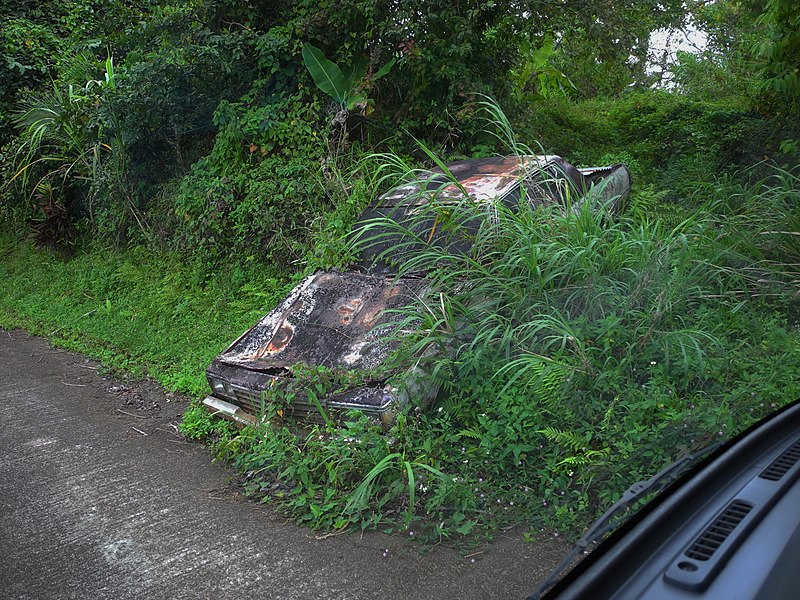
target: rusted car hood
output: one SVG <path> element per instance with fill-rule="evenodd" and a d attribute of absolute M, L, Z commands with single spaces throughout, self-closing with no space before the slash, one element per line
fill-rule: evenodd
<path fill-rule="evenodd" d="M 298 364 L 314 367 L 320 366 L 335 369 L 366 371 L 376 369 L 387 357 L 392 345 L 387 339 L 390 322 L 400 321 L 400 316 L 392 311 L 409 305 L 428 288 L 426 280 L 378 277 L 354 273 L 321 272 L 309 277 L 285 299 L 220 355 L 217 360 L 225 364 L 273 374 L 283 373 Z"/>

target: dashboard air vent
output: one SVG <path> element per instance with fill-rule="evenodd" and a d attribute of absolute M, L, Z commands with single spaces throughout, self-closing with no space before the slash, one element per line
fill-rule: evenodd
<path fill-rule="evenodd" d="M 784 451 L 765 469 L 759 475 L 760 478 L 772 481 L 779 481 L 800 459 L 800 441 L 798 441 Z"/>
<path fill-rule="evenodd" d="M 704 561 L 708 560 L 716 551 L 753 508 L 752 504 L 739 500 L 734 500 L 714 521 L 685 552 L 686 556 L 695 560 Z"/>

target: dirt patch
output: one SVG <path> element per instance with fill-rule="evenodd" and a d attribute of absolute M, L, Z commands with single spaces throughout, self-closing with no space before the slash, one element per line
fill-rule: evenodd
<path fill-rule="evenodd" d="M 127 407 L 142 411 L 157 411 L 161 409 L 160 398 L 161 394 L 156 393 L 152 390 L 144 391 L 144 385 L 140 384 L 135 387 L 124 385 L 113 385 L 108 388 L 109 393 L 118 396 Z M 165 401 L 169 402 L 172 400 L 168 399 Z"/>

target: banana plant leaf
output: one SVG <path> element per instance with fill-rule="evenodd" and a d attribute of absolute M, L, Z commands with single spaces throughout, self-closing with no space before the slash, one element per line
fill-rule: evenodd
<path fill-rule="evenodd" d="M 303 60 L 315 83 L 320 89 L 340 104 L 345 105 L 348 99 L 348 82 L 341 70 L 336 64 L 326 58 L 321 50 L 309 44 L 305 44 L 302 50 Z M 352 77 L 355 74 L 350 72 L 348 76 Z"/>

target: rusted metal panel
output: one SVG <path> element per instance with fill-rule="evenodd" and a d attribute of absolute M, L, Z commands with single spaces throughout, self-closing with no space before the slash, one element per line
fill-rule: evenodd
<path fill-rule="evenodd" d="M 427 244 L 438 246 L 454 254 L 468 253 L 472 245 L 468 240 L 477 233 L 483 221 L 493 218 L 497 201 L 514 211 L 522 198 L 532 207 L 558 205 L 578 211 L 587 197 L 598 203 L 609 203 L 612 212 L 618 211 L 622 198 L 627 196 L 630 184 L 627 168 L 622 165 L 584 169 L 579 169 L 555 155 L 517 155 L 504 157 L 464 160 L 447 165 L 447 173 L 437 169 L 419 175 L 419 180 L 392 190 L 375 201 L 360 217 L 360 227 L 373 220 L 389 218 L 407 228 L 412 237 L 389 230 L 380 223 L 366 234 L 371 239 L 363 248 L 358 264 L 364 270 L 375 272 L 389 272 L 393 268 L 377 257 L 402 243 L 407 250 L 422 249 Z M 433 201 L 438 205 L 472 201 L 487 208 L 482 217 L 459 221 L 460 232 L 442 232 L 436 212 L 420 212 Z"/>
<path fill-rule="evenodd" d="M 438 169 L 433 169 L 423 183 L 415 182 L 395 189 L 382 196 L 376 204 L 383 207 L 395 206 L 399 203 L 406 205 L 428 202 L 431 196 L 419 194 L 423 185 L 428 192 L 432 192 L 439 201 L 450 199 L 461 200 L 466 195 L 477 201 L 492 201 L 503 198 L 514 191 L 525 177 L 542 172 L 561 159 L 554 155 L 505 156 L 458 161 L 447 165 L 451 178 Z"/>
<path fill-rule="evenodd" d="M 291 385 L 298 364 L 313 368 L 324 367 L 334 372 L 353 371 L 371 372 L 382 366 L 397 343 L 394 337 L 392 323 L 398 323 L 403 317 L 397 310 L 410 305 L 428 290 L 429 284 L 425 279 L 380 277 L 354 273 L 320 272 L 305 279 L 285 299 L 213 361 L 206 372 L 214 393 L 205 404 L 213 409 L 213 397 L 220 398 L 256 415 L 263 410 L 262 403 L 275 386 Z M 398 399 L 397 390 L 379 378 L 348 389 L 341 389 L 317 400 L 325 411 L 358 408 L 376 416 L 389 415 Z M 296 418 L 318 422 L 321 416 L 315 402 L 302 390 L 297 390 L 287 412 Z"/>
<path fill-rule="evenodd" d="M 419 206 L 434 198 L 441 203 L 450 200 L 460 201 L 467 197 L 478 202 L 492 202 L 498 200 L 513 204 L 519 200 L 521 184 L 530 189 L 534 183 L 544 184 L 549 196 L 546 200 L 550 202 L 564 202 L 564 190 L 570 188 L 572 193 L 582 196 L 593 186 L 620 168 L 627 170 L 623 165 L 578 169 L 557 155 L 515 155 L 511 156 L 487 158 L 458 161 L 447 165 L 447 175 L 438 168 L 420 176 L 420 180 L 398 187 L 380 197 L 366 212 L 364 217 L 368 218 L 371 211 L 379 210 L 385 215 L 384 209 L 400 206 Z M 627 189 L 620 187 L 619 194 L 627 194 Z"/>
<path fill-rule="evenodd" d="M 379 367 L 386 357 L 392 345 L 387 339 L 387 325 L 401 317 L 391 311 L 411 304 L 428 286 L 426 281 L 418 279 L 399 280 L 353 273 L 322 272 L 309 277 L 300 285 L 279 305 L 216 359 L 226 364 L 263 372 L 289 369 L 296 364 L 334 369 L 355 369 L 367 371 Z"/>

